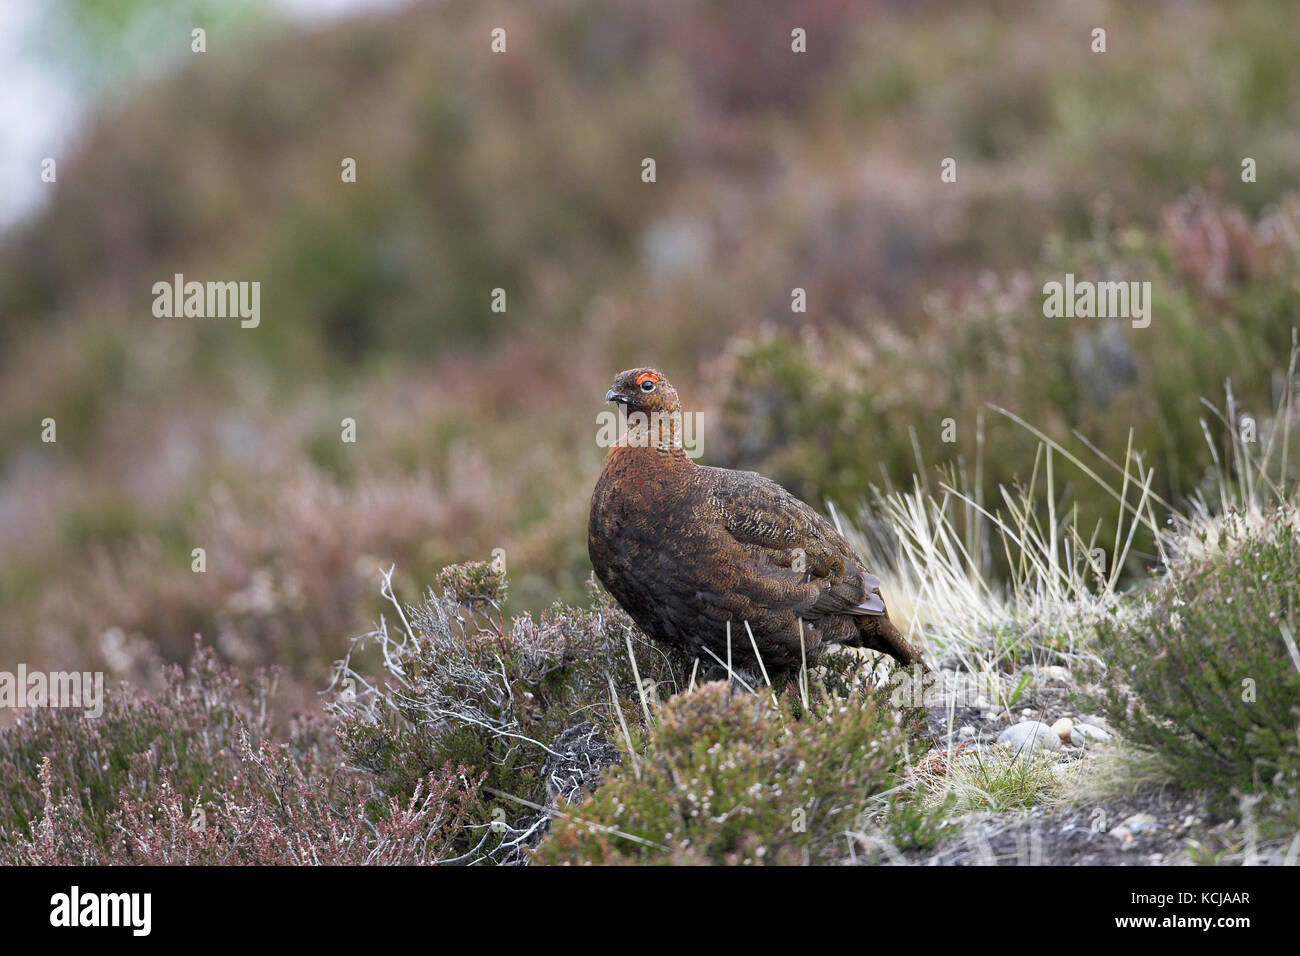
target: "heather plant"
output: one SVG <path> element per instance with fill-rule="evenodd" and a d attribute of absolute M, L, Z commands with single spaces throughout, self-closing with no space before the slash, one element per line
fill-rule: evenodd
<path fill-rule="evenodd" d="M 277 681 L 261 671 L 249 681 L 218 663 L 212 649 L 199 646 L 187 673 L 168 667 L 161 692 L 150 698 L 125 685 L 109 694 L 104 714 L 95 720 L 66 709 L 36 708 L 0 734 L 0 861 L 7 864 L 252 864 L 433 863 L 457 859 L 467 844 L 463 825 L 476 801 L 479 780 L 461 768 L 441 765 L 419 781 L 405 800 L 374 798 L 366 781 L 345 769 L 335 736 L 321 722 L 293 720 L 285 740 L 278 739 L 269 714 Z"/>
<path fill-rule="evenodd" d="M 426 479 L 379 482 L 363 474 L 344 486 L 320 470 L 304 464 L 215 487 L 179 525 L 156 537 L 142 527 L 112 548 L 91 546 L 92 568 L 74 582 L 53 583 L 42 609 L 50 634 L 102 634 L 112 627 L 127 637 L 149 634 L 152 653 L 136 663 L 127 655 L 121 675 L 140 685 L 155 676 L 154 659 L 185 660 L 188 634 L 204 633 L 224 659 L 250 669 L 275 663 L 291 674 L 324 680 L 337 647 L 341 623 L 378 609 L 370 594 L 379 563 L 374 554 L 408 561 L 429 576 L 441 565 L 416 559 L 429 556 L 427 539 L 446 512 L 434 485 Z M 206 560 L 202 572 L 195 572 L 190 548 L 201 544 Z"/>
<path fill-rule="evenodd" d="M 1294 506 L 1283 505 L 1263 513 L 1232 512 L 1214 527 L 1201 529 L 1142 598 L 1137 609 L 1100 623 L 1098 647 L 1106 667 L 1101 691 L 1091 699 L 1132 742 L 1157 754 L 1183 785 L 1212 793 L 1220 807 L 1233 806 L 1241 797 L 1260 801 L 1261 820 L 1300 822 L 1300 653 L 1295 642 L 1300 631 L 1300 519 Z"/>
<path fill-rule="evenodd" d="M 908 712 L 890 707 L 882 690 L 858 688 L 846 695 L 831 694 L 819 680 L 808 678 L 778 691 L 764 687 L 753 693 L 737 689 L 734 682 L 715 681 L 678 696 L 655 710 L 643 751 L 630 750 L 594 793 L 578 806 L 561 805 L 536 859 L 547 864 L 797 864 L 835 862 L 850 856 L 848 837 L 873 798 L 894 786 L 908 750 Z"/>
<path fill-rule="evenodd" d="M 120 808 L 122 797 L 144 797 L 167 771 L 173 787 L 187 802 L 200 799 L 205 785 L 233 776 L 242 733 L 255 748 L 267 737 L 266 709 L 275 679 L 263 672 L 246 682 L 218 664 L 210 649 L 199 649 L 188 676 L 169 666 L 165 675 L 165 691 L 150 700 L 125 687 L 108 693 L 104 715 L 90 720 L 73 710 L 35 707 L 0 736 L 0 790 L 5 843 L 11 848 L 16 838 L 31 837 L 49 797 L 67 797 L 77 808 L 84 835 L 101 851 L 109 850 L 113 837 L 113 816 Z M 305 729 L 296 744 L 304 753 L 318 746 L 319 731 Z"/>
<path fill-rule="evenodd" d="M 393 594 L 390 577 L 385 577 L 384 594 L 393 603 L 397 619 L 354 641 L 354 651 L 378 647 L 384 672 L 373 681 L 353 666 L 352 654 L 338 663 L 331 706 L 345 750 L 356 767 L 373 777 L 377 793 L 406 802 L 429 773 L 450 762 L 481 780 L 480 800 L 468 823 L 482 835 L 475 843 L 475 860 L 507 863 L 525 862 L 524 850 L 537 844 L 560 797 L 576 802 L 620 756 L 610 741 L 634 726 L 639 740 L 652 699 L 685 688 L 689 667 L 648 642 L 608 597 L 595 593 L 589 610 L 557 605 L 536 619 L 525 613 L 507 624 L 498 603 L 506 588 L 505 572 L 487 563 L 473 562 L 445 569 L 439 576 L 440 591 L 430 589 L 418 603 L 404 607 Z"/>
<path fill-rule="evenodd" d="M 1300 654 L 1295 643 L 1300 613 L 1300 483 L 1289 444 L 1295 413 L 1300 344 L 1293 335 L 1289 364 L 1272 418 L 1257 424 L 1244 414 L 1230 386 L 1223 410 L 1205 405 L 1227 433 L 1225 446 L 1209 445 L 1214 465 L 1185 513 L 1173 514 L 1170 528 L 1157 539 L 1163 565 L 1154 581 L 1097 624 L 1100 691 L 1084 698 L 1104 709 L 1131 741 L 1157 755 L 1185 785 L 1205 789 L 1221 808 L 1236 799 L 1258 809 L 1260 826 L 1275 826 L 1279 820 L 1300 823 L 1297 775 L 1300 765 Z"/>

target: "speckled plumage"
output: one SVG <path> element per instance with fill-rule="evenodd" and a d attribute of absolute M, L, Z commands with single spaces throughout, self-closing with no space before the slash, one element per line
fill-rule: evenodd
<path fill-rule="evenodd" d="M 768 671 L 800 666 L 800 620 L 804 653 L 811 662 L 832 644 L 872 648 L 910 665 L 919 655 L 890 621 L 875 577 L 866 570 L 848 543 L 823 517 L 777 484 L 755 473 L 700 466 L 685 455 L 679 440 L 680 402 L 670 383 L 656 370 L 643 368 L 621 372 L 606 398 L 627 405 L 630 419 L 636 411 L 664 417 L 610 449 L 592 496 L 588 540 L 590 557 L 598 578 L 650 638 L 711 663 L 707 648 L 722 661 L 727 659 L 726 621 L 731 621 L 731 655 L 736 667 L 754 668 L 754 657 L 744 622 L 748 623 Z M 804 571 L 794 569 L 802 552 Z"/>

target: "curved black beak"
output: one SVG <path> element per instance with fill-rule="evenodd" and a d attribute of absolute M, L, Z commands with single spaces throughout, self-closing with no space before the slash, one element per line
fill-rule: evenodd
<path fill-rule="evenodd" d="M 623 394 L 615 389 L 612 388 L 607 391 L 605 398 L 605 402 L 614 402 L 626 405 L 628 404 L 628 398 Z"/>

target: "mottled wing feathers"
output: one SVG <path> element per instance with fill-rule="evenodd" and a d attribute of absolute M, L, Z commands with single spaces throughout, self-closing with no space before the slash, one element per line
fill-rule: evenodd
<path fill-rule="evenodd" d="M 806 621 L 829 615 L 884 615 L 885 606 L 878 592 L 880 582 L 862 568 L 848 543 L 822 516 L 776 483 L 755 473 L 708 468 L 702 470 L 709 485 L 708 512 L 715 516 L 719 528 L 741 546 L 749 560 L 751 571 L 740 580 L 753 591 L 768 592 L 785 588 L 794 599 L 792 611 Z M 795 570 L 801 557 L 804 570 Z"/>

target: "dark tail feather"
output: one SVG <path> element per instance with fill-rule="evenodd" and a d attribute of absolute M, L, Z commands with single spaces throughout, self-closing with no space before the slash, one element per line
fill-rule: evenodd
<path fill-rule="evenodd" d="M 892 623 L 887 616 L 869 616 L 858 619 L 859 627 L 864 637 L 864 646 L 888 654 L 906 667 L 918 662 L 927 674 L 930 670 L 918 651 Z"/>

